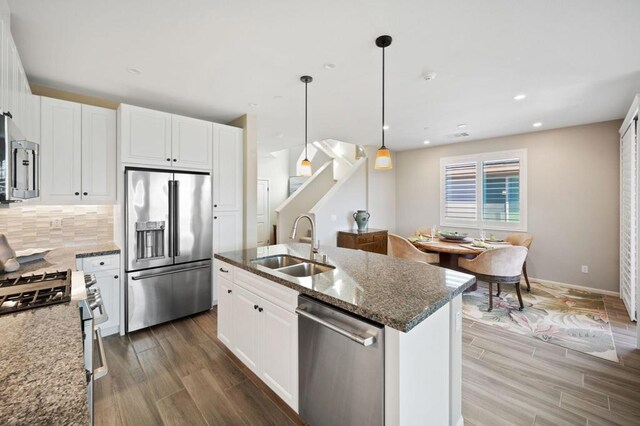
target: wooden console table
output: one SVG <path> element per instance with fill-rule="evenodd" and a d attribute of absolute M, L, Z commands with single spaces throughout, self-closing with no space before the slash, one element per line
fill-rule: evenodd
<path fill-rule="evenodd" d="M 374 229 L 368 229 L 364 231 L 352 230 L 338 232 L 337 243 L 338 247 L 348 248 L 382 254 L 387 254 L 387 247 L 388 231 L 386 230 Z"/>

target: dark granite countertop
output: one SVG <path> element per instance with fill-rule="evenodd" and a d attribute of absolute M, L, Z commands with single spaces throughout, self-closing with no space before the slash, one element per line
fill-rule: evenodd
<path fill-rule="evenodd" d="M 368 319 L 404 332 L 409 331 L 475 282 L 475 277 L 459 272 L 405 259 L 356 250 L 332 247 L 321 247 L 320 253 L 328 255 L 328 263 L 336 267 L 336 269 L 309 277 L 296 278 L 250 262 L 255 258 L 279 254 L 288 254 L 307 259 L 309 255 L 309 245 L 296 243 L 279 245 L 214 254 L 216 258 L 310 296 Z"/>
<path fill-rule="evenodd" d="M 87 425 L 89 421 L 80 313 L 76 301 L 0 316 L 0 424 L 16 425 L 35 424 Z M 18 271 L 10 273 L 0 273 L 0 279 L 59 270 L 76 270 L 76 258 L 118 253 L 120 249 L 112 242 L 94 245 L 69 246 L 52 250 L 41 260 L 23 264 Z"/>

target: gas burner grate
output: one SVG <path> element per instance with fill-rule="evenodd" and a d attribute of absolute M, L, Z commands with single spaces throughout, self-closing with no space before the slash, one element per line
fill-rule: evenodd
<path fill-rule="evenodd" d="M 61 303 L 69 302 L 71 299 L 71 270 L 63 271 L 50 272 L 0 280 L 0 315 Z"/>

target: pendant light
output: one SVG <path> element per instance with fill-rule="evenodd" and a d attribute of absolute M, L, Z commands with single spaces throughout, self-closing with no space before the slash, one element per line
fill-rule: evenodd
<path fill-rule="evenodd" d="M 389 46 L 392 41 L 392 37 L 388 35 L 382 35 L 376 39 L 376 45 L 382 49 L 382 146 L 378 149 L 375 160 L 375 169 L 380 170 L 388 170 L 392 169 L 391 151 L 385 146 L 385 126 L 386 128 L 385 119 L 385 48 Z"/>
<path fill-rule="evenodd" d="M 299 171 L 301 176 L 312 176 L 312 165 L 308 158 L 308 154 L 307 149 L 308 143 L 307 120 L 308 96 L 307 89 L 308 83 L 312 82 L 313 80 L 311 76 L 305 76 L 300 77 L 300 79 L 305 85 L 305 158 L 301 162 Z"/>

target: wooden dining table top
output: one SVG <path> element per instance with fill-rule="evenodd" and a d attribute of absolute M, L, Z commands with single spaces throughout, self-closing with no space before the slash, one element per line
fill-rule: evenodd
<path fill-rule="evenodd" d="M 432 241 L 414 241 L 413 244 L 418 248 L 425 251 L 463 255 L 476 255 L 486 250 L 487 249 L 470 247 L 471 242 L 452 242 L 436 239 Z M 508 243 L 499 243 L 502 245 L 511 245 Z"/>

